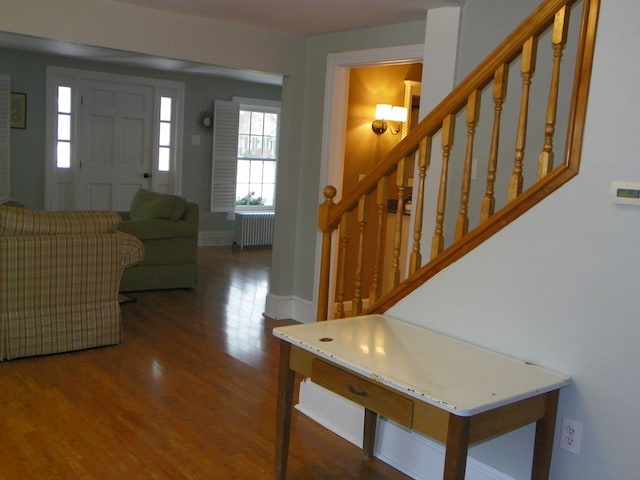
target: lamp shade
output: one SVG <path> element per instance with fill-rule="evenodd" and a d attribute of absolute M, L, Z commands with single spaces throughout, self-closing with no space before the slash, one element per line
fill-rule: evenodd
<path fill-rule="evenodd" d="M 376 120 L 385 120 L 390 119 L 391 113 L 393 108 L 392 105 L 388 104 L 377 104 L 376 106 L 375 117 Z"/>
<path fill-rule="evenodd" d="M 407 108 L 398 106 L 393 106 L 389 104 L 376 104 L 375 119 L 378 120 L 388 120 L 398 122 L 405 122 L 407 119 Z"/>
<path fill-rule="evenodd" d="M 391 116 L 386 119 L 398 122 L 405 122 L 407 119 L 407 108 L 398 106 L 393 106 L 391 110 L 390 115 Z"/>

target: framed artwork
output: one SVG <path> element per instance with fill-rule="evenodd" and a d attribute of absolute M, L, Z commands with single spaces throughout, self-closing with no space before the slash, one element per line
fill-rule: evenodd
<path fill-rule="evenodd" d="M 11 92 L 11 128 L 24 129 L 26 128 L 26 109 L 27 95 L 24 93 L 19 93 Z"/>

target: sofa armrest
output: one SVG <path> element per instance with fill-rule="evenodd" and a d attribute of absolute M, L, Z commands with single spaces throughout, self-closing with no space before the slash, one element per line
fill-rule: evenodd
<path fill-rule="evenodd" d="M 199 209 L 198 205 L 192 202 L 187 202 L 184 214 L 183 215 L 182 220 L 192 224 L 199 224 Z"/>
<path fill-rule="evenodd" d="M 143 243 L 136 237 L 128 233 L 118 231 L 117 233 L 122 242 L 122 263 L 123 267 L 127 268 L 139 263 L 143 260 L 145 251 Z"/>

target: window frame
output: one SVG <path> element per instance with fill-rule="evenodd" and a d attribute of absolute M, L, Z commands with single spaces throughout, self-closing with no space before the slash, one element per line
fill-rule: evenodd
<path fill-rule="evenodd" d="M 273 205 L 235 205 L 235 211 L 241 212 L 254 211 L 274 211 L 276 206 L 277 176 L 277 172 L 279 156 L 281 118 L 281 102 L 277 101 L 249 98 L 234 97 L 233 101 L 238 103 L 240 111 L 246 111 L 268 113 L 273 113 L 277 114 L 277 119 L 275 141 L 276 142 L 275 149 L 276 154 L 274 159 L 268 158 L 236 157 L 236 170 L 239 161 L 243 160 L 258 161 L 273 161 L 275 166 L 275 175 L 274 186 Z M 235 186 L 237 200 L 237 190 L 238 182 L 236 175 Z M 238 120 L 238 143 L 240 138 L 239 118 Z"/>

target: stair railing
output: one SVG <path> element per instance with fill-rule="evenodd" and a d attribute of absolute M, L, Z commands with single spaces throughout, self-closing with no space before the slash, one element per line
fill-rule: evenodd
<path fill-rule="evenodd" d="M 325 200 L 319 207 L 318 225 L 323 235 L 317 318 L 321 320 L 365 313 L 381 313 L 508 224 L 576 175 L 579 167 L 599 7 L 599 0 L 546 0 L 405 137 L 355 188 L 335 204 L 336 189 L 330 185 L 324 189 Z M 334 294 L 330 296 L 331 250 L 335 234 L 338 250 Z M 428 260 L 423 264 L 422 235 L 426 227 L 433 229 Z M 560 143 L 558 132 L 564 133 L 563 160 L 555 165 L 555 143 Z M 410 239 L 405 236 L 409 199 L 411 203 L 412 226 Z M 484 185 L 480 188 L 475 177 L 479 164 L 485 168 Z M 567 75 L 567 51 L 575 58 L 572 77 Z M 526 145 L 533 138 L 542 142 L 534 156 Z M 519 70 L 519 96 L 512 93 L 514 80 Z M 389 184 L 395 180 L 396 198 L 390 199 Z M 355 269 L 348 272 L 346 258 L 355 258 Z M 458 197 L 458 210 L 451 211 L 446 208 L 454 199 Z M 398 205 L 395 214 L 388 211 L 389 199 Z M 345 298 L 345 285 L 352 284 L 351 298 Z M 427 187 L 435 186 L 437 193 L 427 198 Z M 457 141 L 456 130 L 465 132 L 463 141 Z M 384 245 L 390 229 L 393 239 L 390 245 Z M 427 172 L 437 175 L 437 181 L 428 181 Z M 489 104 L 492 108 L 481 110 L 481 104 Z M 551 45 L 548 50 L 540 49 L 541 44 Z M 330 316 L 330 299 L 335 305 Z M 461 186 L 454 191 L 455 181 Z M 448 245 L 446 237 L 454 238 Z M 580 21 L 572 24 L 571 17 Z"/>

